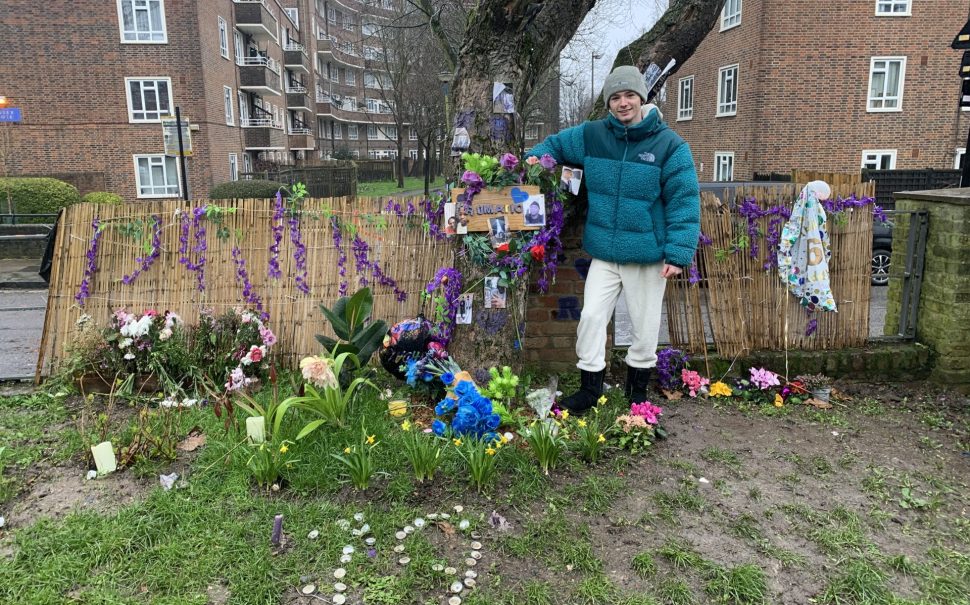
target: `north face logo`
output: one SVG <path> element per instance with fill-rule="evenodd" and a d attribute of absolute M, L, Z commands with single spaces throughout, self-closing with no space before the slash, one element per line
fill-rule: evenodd
<path fill-rule="evenodd" d="M 651 153 L 647 152 L 643 152 L 638 156 L 642 161 L 651 163 L 655 162 L 655 155 Z"/>

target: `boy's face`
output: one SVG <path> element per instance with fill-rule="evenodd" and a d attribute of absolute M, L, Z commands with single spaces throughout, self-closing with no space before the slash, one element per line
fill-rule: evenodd
<path fill-rule="evenodd" d="M 642 103 L 640 96 L 636 93 L 632 91 L 620 91 L 612 95 L 609 100 L 609 108 L 611 112 L 623 125 L 630 126 L 640 121 L 640 110 Z"/>

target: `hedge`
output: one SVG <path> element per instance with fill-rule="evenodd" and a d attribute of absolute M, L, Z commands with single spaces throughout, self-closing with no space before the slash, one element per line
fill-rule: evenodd
<path fill-rule="evenodd" d="M 123 204 L 123 199 L 120 195 L 110 192 L 96 191 L 94 192 L 90 192 L 83 196 L 81 202 L 101 204 Z"/>
<path fill-rule="evenodd" d="M 215 186 L 210 190 L 209 199 L 254 199 L 273 198 L 281 187 L 285 187 L 285 185 L 274 181 L 253 179 L 255 180 L 241 180 L 222 183 Z"/>
<path fill-rule="evenodd" d="M 9 211 L 8 200 L 12 201 L 14 212 L 18 214 L 55 214 L 62 208 L 80 202 L 81 197 L 76 187 L 54 178 L 12 177 L 0 178 L 0 212 L 5 213 Z M 37 222 L 52 222 L 52 219 L 37 219 Z"/>

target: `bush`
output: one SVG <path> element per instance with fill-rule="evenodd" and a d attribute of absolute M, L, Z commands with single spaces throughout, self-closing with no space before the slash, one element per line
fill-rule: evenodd
<path fill-rule="evenodd" d="M 210 190 L 209 199 L 244 199 L 251 198 L 260 199 L 273 198 L 281 187 L 285 187 L 285 184 L 267 180 L 255 180 L 246 180 L 232 181 L 216 185 Z"/>
<path fill-rule="evenodd" d="M 81 201 L 86 203 L 107 204 L 123 204 L 123 199 L 120 195 L 110 192 L 96 191 L 94 192 L 90 192 L 82 197 Z"/>
<path fill-rule="evenodd" d="M 14 212 L 18 214 L 55 214 L 62 208 L 80 202 L 81 198 L 77 189 L 68 183 L 52 178 L 32 178 L 9 177 L 0 179 L 0 212 L 9 212 L 8 201 L 12 202 Z M 43 223 L 50 223 L 54 220 L 44 218 L 33 221 Z"/>

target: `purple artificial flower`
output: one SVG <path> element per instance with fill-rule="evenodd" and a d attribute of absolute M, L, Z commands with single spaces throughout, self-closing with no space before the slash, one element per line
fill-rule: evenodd
<path fill-rule="evenodd" d="M 872 212 L 874 219 L 879 221 L 884 224 L 888 222 L 888 217 L 885 211 L 881 206 L 874 204 Z"/>
<path fill-rule="evenodd" d="M 507 171 L 511 171 L 515 169 L 519 162 L 518 158 L 514 155 L 510 153 L 506 153 L 501 156 L 499 163 L 501 167 Z"/>
<path fill-rule="evenodd" d="M 205 253 L 207 249 L 206 230 L 201 220 L 206 216 L 206 205 L 181 214 L 180 245 L 179 251 L 180 257 L 179 262 L 189 270 L 195 272 L 197 276 L 197 288 L 200 292 L 205 290 L 204 273 L 204 268 L 206 260 Z M 190 226 L 196 243 L 189 253 L 189 242 Z M 192 261 L 192 254 L 198 255 L 197 262 Z"/>
<path fill-rule="evenodd" d="M 556 160 L 549 154 L 543 154 L 539 160 L 540 165 L 545 169 L 549 171 L 554 170 L 557 164 Z"/>
<path fill-rule="evenodd" d="M 256 294 L 245 267 L 245 261 L 238 246 L 233 246 L 231 253 L 232 258 L 236 266 L 236 279 L 237 283 L 241 283 L 243 287 L 243 291 L 242 295 L 245 302 L 252 305 L 259 314 L 262 321 L 267 321 L 270 315 L 265 311 L 260 297 Z"/>
<path fill-rule="evenodd" d="M 310 289 L 307 283 L 307 265 L 306 267 L 307 254 L 306 247 L 303 243 L 300 229 L 298 213 L 292 212 L 288 220 L 290 231 L 290 240 L 294 247 L 294 251 L 293 256 L 296 263 L 296 284 L 299 291 L 305 294 L 310 294 Z"/>
<path fill-rule="evenodd" d="M 466 186 L 466 194 L 470 195 L 474 195 L 480 192 L 484 187 L 484 183 L 480 175 L 474 171 L 466 170 L 462 175 L 461 180 Z"/>
<path fill-rule="evenodd" d="M 347 257 L 346 252 L 342 244 L 342 233 L 340 225 L 336 218 L 331 218 L 332 234 L 333 241 L 338 253 L 337 263 L 339 276 L 341 280 L 338 290 L 338 296 L 346 296 L 348 290 L 348 284 L 346 276 L 346 263 Z"/>
<path fill-rule="evenodd" d="M 690 285 L 694 285 L 698 283 L 701 279 L 696 260 L 689 266 L 689 272 L 688 281 Z"/>
<path fill-rule="evenodd" d="M 94 231 L 89 249 L 86 253 L 87 262 L 83 278 L 78 291 L 74 297 L 80 306 L 84 305 L 85 301 L 90 295 L 90 280 L 97 271 L 97 257 L 100 239 L 102 231 L 99 217 L 95 217 L 91 224 Z"/>
<path fill-rule="evenodd" d="M 817 330 L 818 326 L 818 320 L 814 318 L 807 323 L 805 331 L 805 337 L 810 336 L 814 334 Z"/>
<path fill-rule="evenodd" d="M 124 285 L 130 285 L 142 273 L 148 270 L 160 255 L 162 221 L 161 217 L 157 215 L 153 215 L 152 238 L 150 253 L 144 257 L 137 257 L 136 262 L 140 265 L 132 274 L 123 276 L 122 281 Z"/>
<path fill-rule="evenodd" d="M 369 260 L 369 244 L 358 235 L 355 235 L 352 245 L 352 249 L 355 257 L 355 263 L 359 276 L 360 285 L 363 287 L 368 284 L 368 280 L 363 274 L 365 270 L 369 270 L 376 283 L 393 289 L 397 302 L 404 302 L 407 298 L 407 293 L 400 289 L 396 281 L 385 273 L 379 262 Z"/>
<path fill-rule="evenodd" d="M 434 277 L 426 286 L 425 290 L 428 295 L 432 294 L 439 288 L 443 288 L 444 300 L 444 312 L 440 323 L 433 329 L 438 341 L 447 346 L 453 333 L 458 307 L 458 299 L 462 293 L 463 277 L 458 269 L 451 267 L 438 268 Z"/>
<path fill-rule="evenodd" d="M 284 212 L 284 208 L 281 191 L 277 191 L 274 206 L 272 233 L 273 233 L 273 243 L 270 247 L 270 254 L 268 273 L 270 278 L 274 279 L 278 279 L 282 277 L 282 273 L 279 262 L 280 251 L 280 247 L 283 236 L 284 227 L 283 222 Z"/>

